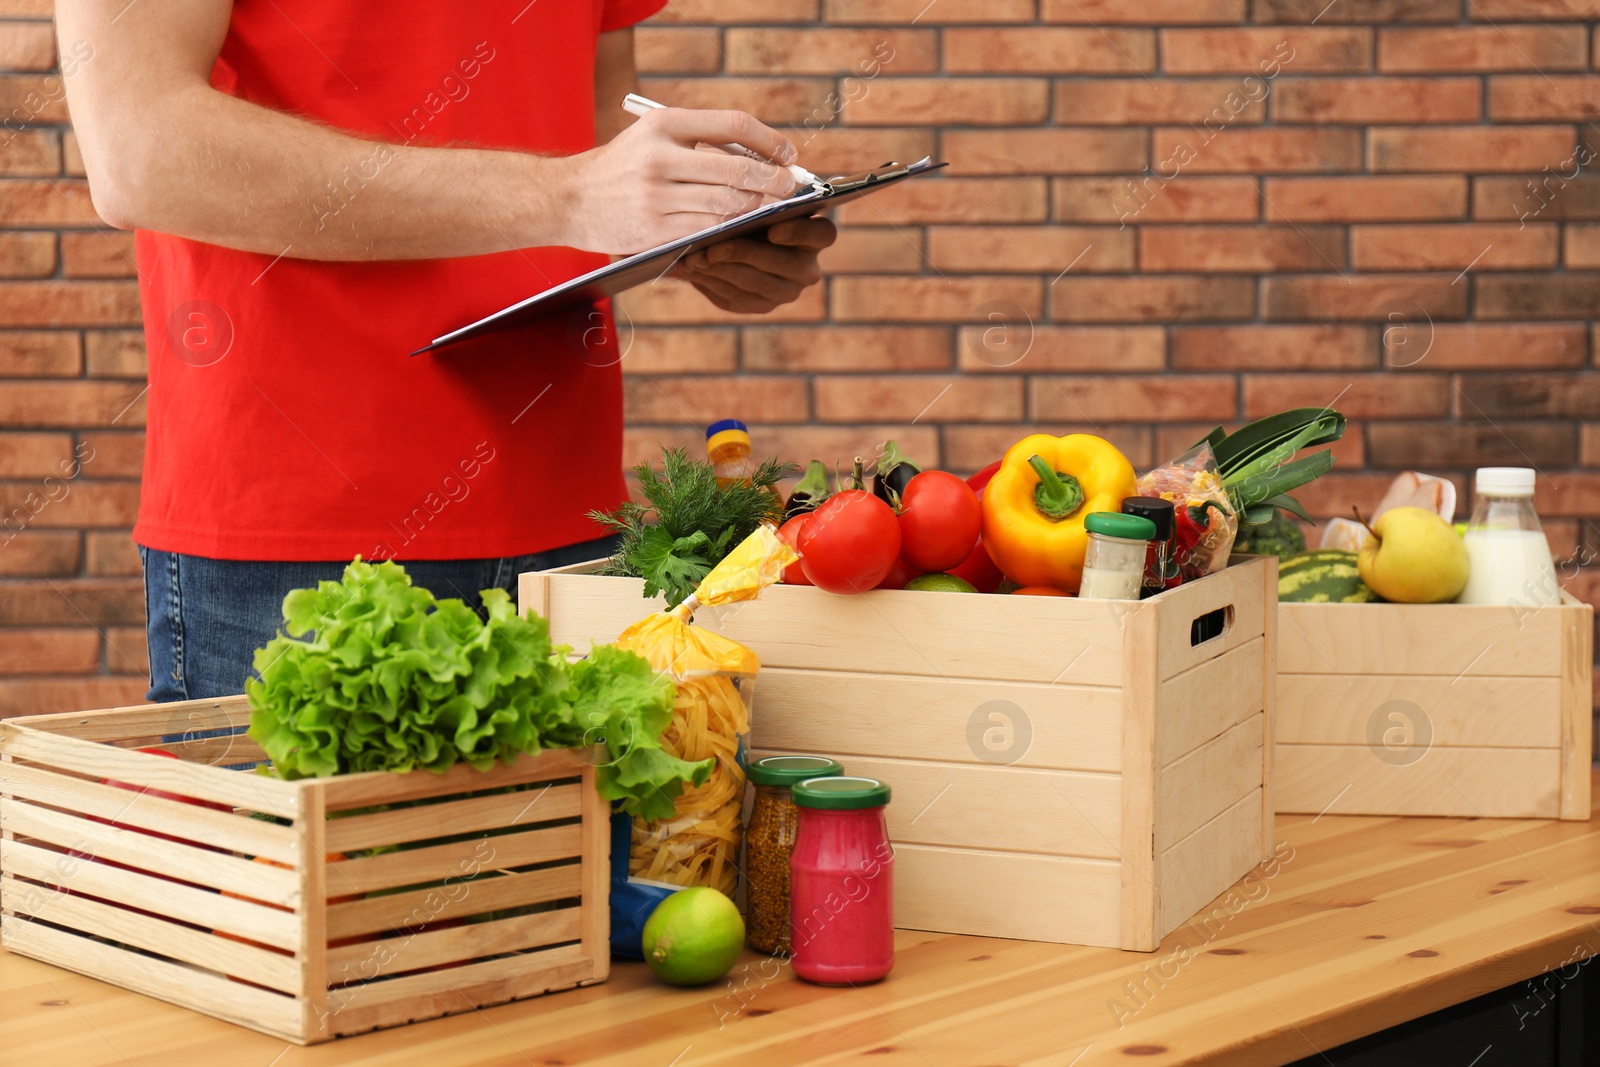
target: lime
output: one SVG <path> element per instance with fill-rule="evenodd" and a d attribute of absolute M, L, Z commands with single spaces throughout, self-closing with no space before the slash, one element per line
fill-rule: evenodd
<path fill-rule="evenodd" d="M 726 895 L 711 887 L 691 887 L 674 892 L 659 904 L 650 915 L 643 929 L 643 948 L 646 961 L 657 977 L 669 984 L 684 986 L 702 985 L 723 977 L 738 959 L 745 941 L 745 927 L 737 907 Z"/>
<path fill-rule="evenodd" d="M 969 582 L 957 576 L 943 573 L 934 573 L 920 576 L 909 581 L 905 586 L 907 590 L 976 593 L 977 589 Z"/>

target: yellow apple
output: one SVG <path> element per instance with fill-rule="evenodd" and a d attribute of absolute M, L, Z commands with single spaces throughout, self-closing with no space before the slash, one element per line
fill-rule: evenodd
<path fill-rule="evenodd" d="M 1408 506 L 1387 510 L 1370 525 L 1371 532 L 1359 552 L 1357 563 L 1361 578 L 1384 600 L 1406 603 L 1438 603 L 1453 600 L 1465 587 L 1471 566 L 1462 536 L 1436 512 Z"/>

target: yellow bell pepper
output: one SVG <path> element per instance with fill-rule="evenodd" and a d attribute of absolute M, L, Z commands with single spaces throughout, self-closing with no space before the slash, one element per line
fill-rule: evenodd
<path fill-rule="evenodd" d="M 1087 545 L 1084 518 L 1097 511 L 1120 512 L 1123 499 L 1137 494 L 1137 477 L 1129 460 L 1106 439 L 1086 433 L 1061 437 L 1035 433 L 1012 445 L 982 495 L 983 543 L 996 565 L 1009 579 L 1023 586 L 1049 586 L 1075 593 L 1079 588 Z"/>

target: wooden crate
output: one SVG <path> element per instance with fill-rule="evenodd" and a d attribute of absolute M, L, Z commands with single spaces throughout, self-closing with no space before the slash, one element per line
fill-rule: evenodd
<path fill-rule="evenodd" d="M 449 772 L 375 773 L 286 782 L 227 766 L 263 760 L 264 754 L 243 733 L 163 745 L 160 738 L 194 726 L 246 728 L 249 712 L 243 696 L 0 721 L 0 931 L 7 949 L 301 1044 L 603 981 L 608 975 L 608 805 L 597 795 L 588 751 L 548 751 L 483 773 L 461 765 Z M 181 756 L 177 760 L 134 750 L 135 745 L 160 746 Z M 476 836 L 450 843 L 428 843 L 457 833 Z M 424 802 L 354 815 L 352 810 Z"/>
<path fill-rule="evenodd" d="M 1469 605 L 1335 604 L 1286 603 L 1279 606 L 1276 790 L 1278 811 L 1301 813 L 1586 819 L 1590 817 L 1593 609 L 1564 593 L 1562 604 L 1539 609 Z"/>
<path fill-rule="evenodd" d="M 896 591 L 839 597 L 810 587 L 776 586 L 754 601 L 699 612 L 695 621 L 750 646 L 763 660 L 753 706 L 752 754 L 809 753 L 839 757 L 850 772 L 879 777 L 893 786 L 888 829 L 897 849 L 895 920 L 902 927 L 1149 951 L 1272 851 L 1270 766 L 1277 561 L 1256 559 L 1142 602 Z M 591 564 L 521 576 L 521 604 L 549 617 L 554 638 L 580 649 L 607 640 L 661 604 L 643 599 L 640 580 L 597 576 Z M 1222 619 L 1223 633 L 1195 645 L 1192 626 L 1203 617 Z"/>

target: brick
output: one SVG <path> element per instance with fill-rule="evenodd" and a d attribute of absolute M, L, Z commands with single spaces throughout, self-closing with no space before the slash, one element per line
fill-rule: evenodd
<path fill-rule="evenodd" d="M 0 577 L 66 577 L 79 573 L 82 557 L 79 532 L 73 531 L 28 529 L 19 533 L 0 530 Z M 0 601 L 9 595 L 9 586 L 0 583 Z"/>
<path fill-rule="evenodd" d="M 1160 224 L 1170 222 L 1244 222 L 1259 219 L 1260 191 L 1254 179 L 1243 177 L 1182 177 L 1166 180 L 1154 173 L 1125 178 L 1060 178 L 1052 180 L 1053 218 L 1059 222 Z"/>
<path fill-rule="evenodd" d="M 1267 178 L 1264 190 L 1268 221 L 1320 222 L 1416 220 L 1460 218 L 1467 214 L 1468 180 L 1458 176 L 1403 176 L 1397 177 Z"/>
<path fill-rule="evenodd" d="M 1292 408 L 1331 406 L 1353 419 L 1385 419 L 1443 417 L 1449 413 L 1452 394 L 1449 376 L 1416 374 L 1399 377 L 1383 374 L 1335 374 L 1313 373 L 1279 374 L 1258 373 L 1245 376 L 1243 383 L 1243 413 L 1245 418 L 1254 419 Z"/>
<path fill-rule="evenodd" d="M 62 169 L 67 175 L 81 179 L 86 177 L 86 171 L 82 160 L 80 146 L 75 133 L 69 130 L 64 132 L 62 136 Z"/>
<path fill-rule="evenodd" d="M 815 21 L 819 14 L 819 0 L 675 0 L 654 16 L 651 23 L 703 25 L 707 24 L 753 22 L 770 23 L 802 23 Z"/>
<path fill-rule="evenodd" d="M 1054 112 L 1058 121 L 1086 126 L 1130 126 L 1187 123 L 1202 124 L 1218 129 L 1233 125 L 1260 124 L 1265 118 L 1271 87 L 1263 82 L 1246 83 L 1237 78 L 1101 78 L 1068 79 L 1056 82 Z"/>
<path fill-rule="evenodd" d="M 1590 467 L 1600 466 L 1600 423 L 1588 423 L 1580 426 L 1580 443 L 1581 457 L 1583 465 Z"/>
<path fill-rule="evenodd" d="M 127 579 L 76 579 L 61 581 L 37 580 L 22 580 L 5 583 L 5 595 L 0 596 L 0 625 L 78 625 L 144 624 L 144 598 L 142 581 Z"/>
<path fill-rule="evenodd" d="M 1371 69 L 1372 30 L 1367 28 L 1315 27 L 1289 29 L 1277 28 L 1161 29 L 1161 65 L 1166 72 L 1182 74 L 1235 73 L 1274 77 L 1284 69 L 1298 74 L 1359 72 Z"/>
<path fill-rule="evenodd" d="M 836 24 L 905 24 L 914 22 L 920 25 L 980 23 L 986 24 L 1032 22 L 1035 17 L 1036 0 L 940 0 L 932 5 L 925 0 L 824 0 L 824 21 Z"/>
<path fill-rule="evenodd" d="M 1087 323 L 1224 321 L 1248 319 L 1255 312 L 1255 285 L 1248 278 L 1176 276 L 1120 278 L 1075 277 L 1067 275 L 1051 285 L 1051 317 L 1053 321 Z"/>
<path fill-rule="evenodd" d="M 57 74 L 20 74 L 16 75 L 0 75 L 0 113 L 19 125 L 31 126 L 68 123 L 70 119 L 67 110 L 64 82 Z"/>
<path fill-rule="evenodd" d="M 969 322 L 980 318 L 992 304 L 1038 320 L 1042 315 L 1042 279 L 1009 277 L 963 277 L 843 276 L 831 279 L 834 319 L 840 322 L 868 322 L 890 320 L 914 322 Z"/>
<path fill-rule="evenodd" d="M 1368 24 L 1398 22 L 1456 22 L 1460 16 L 1460 0 L 1342 0 L 1332 5 L 1327 0 L 1252 0 L 1251 19 L 1259 23 Z"/>
<path fill-rule="evenodd" d="M 1055 275 L 1069 269 L 1078 273 L 1127 272 L 1134 270 L 1134 231 L 1105 227 L 1035 226 L 971 226 L 931 227 L 928 232 L 928 258 L 937 271 L 1015 271 Z"/>
<path fill-rule="evenodd" d="M 1355 472 L 1336 470 L 1294 490 L 1292 494 L 1315 518 L 1352 517 L 1352 506 L 1359 506 L 1367 515 L 1376 508 L 1392 482 L 1394 475 L 1392 471 L 1368 472 Z M 1314 543 L 1318 534 L 1307 538 Z"/>
<path fill-rule="evenodd" d="M 0 277 L 15 278 L 32 278 L 47 277 L 55 272 L 57 260 L 55 235 L 48 233 L 25 233 L 0 233 Z"/>
<path fill-rule="evenodd" d="M 1046 421 L 1119 422 L 1146 423 L 1174 418 L 1225 420 L 1237 416 L 1236 382 L 1231 375 L 1164 375 L 1078 376 L 1037 376 L 1030 380 L 1030 409 L 1033 419 Z"/>
<path fill-rule="evenodd" d="M 1489 115 L 1493 121 L 1558 121 L 1564 119 L 1600 119 L 1600 75 L 1507 75 L 1489 78 Z"/>
<path fill-rule="evenodd" d="M 1425 123 L 1473 122 L 1481 119 L 1481 86 L 1476 78 L 1414 78 L 1370 77 L 1356 78 L 1282 79 L 1273 92 L 1275 121 L 1281 122 L 1369 124 L 1406 122 Z"/>
<path fill-rule="evenodd" d="M 1569 269 L 1593 269 L 1600 268 L 1600 224 L 1569 224 L 1566 228 L 1564 263 Z"/>
<path fill-rule="evenodd" d="M 112 627 L 105 632 L 105 657 L 109 666 L 118 673 L 149 675 L 149 661 L 146 630 L 142 627 Z"/>
<path fill-rule="evenodd" d="M 2 331 L 0 335 L 0 378 L 16 377 L 31 378 L 56 377 L 76 377 L 82 372 L 83 360 L 80 342 L 77 332 L 59 331 Z"/>
<path fill-rule="evenodd" d="M 869 83 L 864 94 L 844 103 L 841 120 L 848 125 L 866 126 L 918 124 L 934 114 L 945 125 L 1028 125 L 1044 121 L 1049 109 L 1049 81 L 1037 78 L 948 78 L 882 78 Z"/>
<path fill-rule="evenodd" d="M 1181 25 L 1186 24 L 1231 24 L 1243 21 L 1246 13 L 1246 0 L 1140 0 L 1136 4 L 1124 0 L 1042 0 L 1041 19 L 1046 22 L 1077 23 L 1094 25 L 1119 24 Z"/>
<path fill-rule="evenodd" d="M 1048 210 L 1047 181 L 1043 178 L 935 178 L 905 183 L 839 208 L 835 218 L 843 225 L 929 224 L 946 223 L 1015 223 L 1044 221 Z"/>
<path fill-rule="evenodd" d="M 743 336 L 743 368 L 754 371 L 827 372 L 861 371 L 865 372 L 939 370 L 952 367 L 952 337 L 949 327 L 906 326 L 873 327 L 831 326 L 810 328 L 746 327 Z"/>
<path fill-rule="evenodd" d="M 771 440 L 777 455 L 821 460 L 834 472 L 848 478 L 853 458 L 859 456 L 869 464 L 886 440 L 894 440 L 906 454 L 924 467 L 941 466 L 938 429 L 932 422 L 925 424 L 880 424 L 847 426 L 797 425 L 792 426 L 752 427 L 752 433 L 760 432 L 763 440 Z"/>
<path fill-rule="evenodd" d="M 1361 133 L 1357 130 L 1334 128 L 1236 128 L 1217 131 L 1178 127 L 1155 129 L 1151 150 L 1158 175 L 1178 170 L 1194 174 L 1239 172 L 1322 173 L 1359 170 L 1362 163 Z"/>
<path fill-rule="evenodd" d="M 145 433 L 129 430 L 90 430 L 80 434 L 75 454 L 84 473 L 91 479 L 124 478 L 138 478 L 142 472 L 145 444 Z"/>
<path fill-rule="evenodd" d="M 142 330 L 123 330 L 101 331 L 92 330 L 86 332 L 85 348 L 88 376 L 95 378 L 129 378 L 144 379 L 148 373 L 145 338 Z"/>
<path fill-rule="evenodd" d="M 10 130 L 0 142 L 0 176 L 54 176 L 62 170 L 61 133 L 53 130 Z"/>
<path fill-rule="evenodd" d="M 744 74 L 838 74 L 870 79 L 884 72 L 899 75 L 932 72 L 938 68 L 938 32 L 930 29 L 848 29 L 728 28 L 724 37 L 729 71 Z"/>
<path fill-rule="evenodd" d="M 41 479 L 47 476 L 61 477 L 64 471 L 70 472 L 73 452 L 71 434 L 60 433 L 0 431 L 0 478 L 17 479 Z M 0 540 L 4 540 L 4 529 L 0 527 Z"/>
<path fill-rule="evenodd" d="M 84 674 L 96 672 L 99 666 L 100 636 L 93 628 L 7 629 L 0 643 L 0 675 L 10 676 L 36 674 Z"/>
<path fill-rule="evenodd" d="M 7 716 L 69 712 L 126 706 L 143 703 L 148 689 L 148 678 L 144 676 L 113 675 L 78 677 L 42 677 L 0 680 L 0 717 Z"/>
<path fill-rule="evenodd" d="M 131 278 L 136 276 L 133 232 L 99 232 L 91 233 L 62 233 L 61 240 L 63 275 L 70 278 Z"/>
<path fill-rule="evenodd" d="M 1600 219 L 1600 177 L 1567 178 L 1567 169 L 1556 170 L 1557 163 L 1547 164 L 1542 175 L 1497 178 L 1474 178 L 1472 194 L 1473 218 L 1485 220 L 1554 221 Z"/>
<path fill-rule="evenodd" d="M 1464 319 L 1466 312 L 1467 284 L 1452 285 L 1453 274 L 1375 274 L 1348 276 L 1295 276 L 1263 279 L 1263 312 L 1267 321 L 1377 321 L 1392 324 L 1399 320 L 1391 316 L 1403 316 L 1406 321 L 1419 320 Z"/>
<path fill-rule="evenodd" d="M 903 229 L 896 227 L 847 226 L 841 229 L 835 244 L 819 253 L 819 264 L 824 274 L 902 272 L 919 273 L 925 262 L 922 246 L 922 231 L 918 229 Z"/>
<path fill-rule="evenodd" d="M 1588 360 L 1588 334 L 1582 322 L 1497 324 L 1483 323 L 1439 323 L 1419 329 L 1417 337 L 1406 337 L 1403 331 L 1384 330 L 1385 364 L 1393 369 L 1460 370 L 1501 370 L 1513 362 L 1518 369 L 1582 367 Z"/>
<path fill-rule="evenodd" d="M 1054 326 L 998 321 L 991 325 L 969 325 L 961 327 L 957 341 L 960 368 L 969 372 L 993 372 L 1158 371 L 1164 368 L 1166 343 L 1164 330 L 1158 326 Z"/>
<path fill-rule="evenodd" d="M 657 469 L 661 467 L 662 450 L 666 448 L 680 448 L 696 459 L 705 454 L 704 430 L 696 426 L 680 424 L 668 427 L 654 426 L 624 428 L 623 463 L 629 472 L 628 479 L 630 487 L 636 485 L 632 469 L 641 463 L 648 464 Z M 771 451 L 764 438 L 760 443 L 752 442 L 762 456 Z M 635 499 L 642 499 L 639 494 L 633 493 Z"/>
<path fill-rule="evenodd" d="M 1519 373 L 1471 374 L 1462 375 L 1459 382 L 1461 417 L 1495 420 L 1530 419 L 1600 419 L 1600 374 Z"/>
<path fill-rule="evenodd" d="M 732 329 L 665 329 L 633 328 L 627 324 L 620 324 L 619 343 L 623 350 L 623 371 L 627 374 L 679 374 L 691 372 L 725 373 L 734 370 L 737 364 L 737 335 Z"/>
<path fill-rule="evenodd" d="M 137 546 L 132 539 L 130 531 L 126 530 L 105 531 L 91 530 L 85 532 L 85 564 L 87 573 L 92 576 L 101 577 L 142 576 L 142 568 Z"/>
<path fill-rule="evenodd" d="M 1595 501 L 1600 500 L 1600 474 L 1552 471 L 1543 473 L 1536 482 L 1535 507 L 1541 517 L 1564 515 L 1593 516 L 1596 511 Z M 1593 571 L 1586 571 L 1592 579 Z"/>
<path fill-rule="evenodd" d="M 1433 470 L 1459 468 L 1465 461 L 1473 465 L 1568 466 L 1576 459 L 1576 436 L 1571 425 L 1536 422 L 1497 421 L 1493 423 L 1471 422 L 1412 422 L 1373 424 L 1369 429 L 1369 465 L 1380 468 Z"/>
<path fill-rule="evenodd" d="M 1362 225 L 1351 227 L 1352 256 L 1357 270 L 1412 270 L 1464 269 L 1486 270 L 1554 268 L 1557 260 L 1560 228 L 1549 223 L 1522 227 L 1510 224 L 1456 223 L 1452 224 Z"/>
<path fill-rule="evenodd" d="M 0 0 L 0 16 L 9 17 L 49 19 L 53 14 L 54 0 Z"/>
<path fill-rule="evenodd" d="M 800 150 L 802 159 L 809 169 L 821 174 L 850 174 L 877 167 L 888 161 L 909 162 L 933 155 L 935 150 L 935 135 L 932 129 L 855 129 L 832 127 L 818 130 L 805 129 L 795 130 L 789 134 Z"/>
<path fill-rule="evenodd" d="M 0 516 L 26 519 L 28 528 L 37 529 L 91 526 L 100 527 L 131 526 L 137 516 L 139 485 L 132 482 L 100 482 L 78 479 L 69 483 L 58 480 L 47 483 L 33 480 L 0 482 Z"/>
<path fill-rule="evenodd" d="M 757 321 L 818 321 L 826 316 L 826 300 L 822 285 L 808 287 L 797 300 L 763 315 L 736 314 L 719 309 L 689 283 L 676 278 L 664 278 L 651 284 L 639 286 L 618 296 L 616 305 L 636 326 L 715 324 L 733 324 Z"/>
<path fill-rule="evenodd" d="M 1479 275 L 1476 279 L 1476 314 L 1478 318 L 1492 320 L 1517 319 L 1576 319 L 1593 317 L 1596 306 L 1600 306 L 1600 273 L 1568 273 L 1545 275 Z"/>
<path fill-rule="evenodd" d="M 680 27 L 641 25 L 634 30 L 634 47 L 636 67 L 641 74 L 704 74 L 721 72 L 724 60 L 720 31 L 714 27 Z"/>
<path fill-rule="evenodd" d="M 1468 16 L 1475 20 L 1503 19 L 1518 20 L 1581 18 L 1594 18 L 1600 15 L 1600 0 L 1472 0 L 1467 9 Z"/>
<path fill-rule="evenodd" d="M 818 421 L 827 423 L 856 423 L 877 419 L 931 423 L 1016 422 L 1023 417 L 1023 383 L 1020 377 L 979 377 L 939 375 L 896 375 L 888 376 L 820 376 L 813 383 Z"/>
<path fill-rule="evenodd" d="M 1432 28 L 1386 28 L 1378 31 L 1377 66 L 1380 71 L 1413 73 L 1583 70 L 1586 65 L 1587 44 L 1582 26 L 1514 26 Z"/>
<path fill-rule="evenodd" d="M 9 71 L 50 71 L 55 65 L 55 44 L 52 26 L 46 22 L 31 22 L 9 21 L 0 24 L 0 68 Z"/>
<path fill-rule="evenodd" d="M 144 386 L 131 382 L 62 381 L 49 383 L 37 382 L 15 382 L 0 390 L 0 424 L 11 428 L 98 427 L 110 425 L 115 417 L 119 427 L 134 428 L 144 425 L 145 405 L 142 395 Z"/>
<path fill-rule="evenodd" d="M 944 31 L 944 68 L 951 73 L 1130 74 L 1155 70 L 1155 34 L 1150 30 L 1050 28 L 1009 28 L 951 29 Z"/>
<path fill-rule="evenodd" d="M 1143 130 L 1059 129 L 1016 129 L 1010 130 L 948 131 L 943 134 L 943 151 L 951 160 L 952 174 L 1056 174 L 1123 173 L 1143 170 L 1148 164 L 1147 137 Z"/>
<path fill-rule="evenodd" d="M 1171 359 L 1174 370 L 1274 370 L 1278 369 L 1367 370 L 1376 368 L 1379 336 L 1377 327 L 1340 325 L 1314 326 L 1279 326 L 1253 325 L 1173 327 L 1171 335 Z"/>
<path fill-rule="evenodd" d="M 1091 422 L 1085 415 L 1074 415 L 1070 422 L 1030 423 L 1009 427 L 976 425 L 943 427 L 945 469 L 964 473 L 976 471 L 1001 458 L 1010 447 L 1027 436 L 1037 432 L 1059 437 L 1075 433 L 1090 433 L 1105 437 L 1138 469 L 1148 468 L 1158 461 L 1152 445 L 1152 432 L 1148 427 L 1117 423 Z"/>
<path fill-rule="evenodd" d="M 1139 268 L 1146 272 L 1235 272 L 1314 271 L 1337 270 L 1346 267 L 1343 229 L 1339 227 L 1249 226 L 1142 227 L 1139 239 Z"/>
<path fill-rule="evenodd" d="M 90 325 L 136 325 L 141 321 L 139 299 L 136 283 L 120 281 L 13 281 L 0 283 L 0 326 L 47 327 Z"/>
<path fill-rule="evenodd" d="M 800 378 L 772 376 L 731 376 L 727 377 L 650 378 L 624 379 L 624 400 L 627 421 L 663 423 L 676 427 L 701 428 L 733 411 L 748 423 L 766 422 L 773 423 L 802 422 L 807 419 L 810 406 L 806 381 Z"/>
<path fill-rule="evenodd" d="M 736 109 L 745 111 L 770 124 L 801 123 L 809 120 L 814 125 L 829 123 L 838 113 L 838 99 L 832 79 L 814 78 L 690 78 L 646 77 L 640 79 L 641 93 L 653 99 L 671 101 L 675 107 L 705 109 Z"/>
<path fill-rule="evenodd" d="M 1475 173 L 1531 171 L 1572 154 L 1574 147 L 1572 128 L 1565 126 L 1532 126 L 1507 128 L 1467 127 L 1443 128 L 1387 127 L 1370 129 L 1371 169 L 1380 172 L 1458 172 Z"/>

